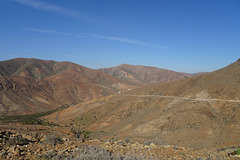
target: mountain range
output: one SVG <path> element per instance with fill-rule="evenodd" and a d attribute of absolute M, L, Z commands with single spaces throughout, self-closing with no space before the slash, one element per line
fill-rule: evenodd
<path fill-rule="evenodd" d="M 32 114 L 32 113 L 48 111 L 58 108 L 64 105 L 72 105 L 110 95 L 156 83 L 160 83 L 168 81 L 171 81 L 183 78 L 190 77 L 190 75 L 185 73 L 180 73 L 168 70 L 157 68 L 144 66 L 122 65 L 116 67 L 96 70 L 92 69 L 76 64 L 69 62 L 62 62 L 50 61 L 28 58 L 19 58 L 0 62 L 0 115 Z"/>

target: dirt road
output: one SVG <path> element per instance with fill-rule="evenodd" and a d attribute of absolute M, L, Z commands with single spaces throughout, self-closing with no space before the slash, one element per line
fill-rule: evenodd
<path fill-rule="evenodd" d="M 240 100 L 234 100 L 220 99 L 210 98 L 206 99 L 208 98 L 203 99 L 197 98 L 181 97 L 177 96 L 172 96 L 156 95 L 136 95 L 122 94 L 118 94 L 121 96 L 125 96 L 140 97 L 152 97 L 167 98 L 180 99 L 184 100 L 199 101 L 205 101 L 209 102 L 214 101 L 223 101 L 227 102 L 240 103 Z"/>

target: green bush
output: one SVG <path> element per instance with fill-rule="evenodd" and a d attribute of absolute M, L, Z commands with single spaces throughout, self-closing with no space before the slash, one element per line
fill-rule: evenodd
<path fill-rule="evenodd" d="M 91 132 L 92 131 L 84 130 L 82 134 L 85 139 L 89 139 L 90 138 L 90 134 Z"/>
<path fill-rule="evenodd" d="M 10 122 L 14 123 L 13 122 L 25 124 L 32 124 L 37 125 L 35 124 L 42 125 L 55 125 L 54 123 L 45 121 L 42 119 L 39 118 L 41 117 L 45 117 L 43 116 L 49 115 L 55 112 L 56 110 L 52 111 L 51 111 L 39 113 L 27 115 L 21 115 L 7 116 L 1 117 L 0 120 L 1 121 L 5 123 L 10 123 Z"/>
<path fill-rule="evenodd" d="M 67 104 L 65 104 L 60 107 L 60 108 L 50 111 L 38 113 L 26 115 L 22 115 L 6 116 L 0 117 L 0 121 L 2 121 L 4 123 L 14 122 L 18 123 L 27 124 L 33 124 L 44 125 L 55 126 L 57 125 L 52 122 L 45 121 L 42 119 L 40 118 L 48 115 L 49 115 L 55 112 L 60 111 L 69 107 L 69 105 Z"/>
<path fill-rule="evenodd" d="M 234 155 L 240 155 L 240 148 L 234 151 Z"/>

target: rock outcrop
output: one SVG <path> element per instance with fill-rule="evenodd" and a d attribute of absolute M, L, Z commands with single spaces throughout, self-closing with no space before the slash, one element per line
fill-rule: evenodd
<path fill-rule="evenodd" d="M 93 140 L 89 140 L 84 143 L 75 139 L 62 138 L 52 135 L 34 133 L 24 134 L 14 131 L 4 130 L 0 130 L 0 158 L 3 159 L 71 159 L 110 159 L 114 160 L 127 159 L 140 159 L 144 160 L 153 159 L 219 159 L 237 159 L 238 155 L 234 154 L 236 149 L 236 147 L 207 151 L 208 150 L 196 150 L 188 148 L 169 145 L 157 145 L 152 142 L 149 144 L 141 144 L 135 141 L 129 140 L 120 140 L 115 137 L 109 140 L 105 141 L 95 139 Z"/>

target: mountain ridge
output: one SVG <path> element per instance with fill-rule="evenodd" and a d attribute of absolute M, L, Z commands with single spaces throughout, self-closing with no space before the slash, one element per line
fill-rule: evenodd
<path fill-rule="evenodd" d="M 0 106 L 2 111 L 1 115 L 27 114 L 37 112 L 42 112 L 55 109 L 63 105 L 72 105 L 90 100 L 96 99 L 106 95 L 121 93 L 133 89 L 149 85 L 152 81 L 151 76 L 144 76 L 147 75 L 146 70 L 143 74 L 140 70 L 147 67 L 149 73 L 152 70 L 160 70 L 166 72 L 170 72 L 176 75 L 183 75 L 180 73 L 163 69 L 159 69 L 155 67 L 137 66 L 137 68 L 132 65 L 123 64 L 127 69 L 132 67 L 132 71 L 126 70 L 126 73 L 131 72 L 129 75 L 133 77 L 133 80 L 129 81 L 120 77 L 109 74 L 102 71 L 89 68 L 70 62 L 65 61 L 63 62 L 59 62 L 51 60 L 43 60 L 32 58 L 17 58 L 0 62 L 0 74 L 2 77 L 0 80 L 0 99 L 2 103 Z M 15 88 L 9 88 L 3 85 L 17 86 L 25 92 L 21 93 Z M 168 78 L 164 78 L 160 81 L 168 81 Z M 178 77 L 169 80 L 179 79 L 184 77 Z M 39 90 L 35 89 L 39 86 L 43 86 Z M 147 84 L 144 80 L 144 77 L 148 82 Z M 37 109 L 36 104 L 41 107 Z M 160 75 L 160 77 L 164 77 L 164 75 Z M 33 108 L 36 108 L 35 112 Z"/>
<path fill-rule="evenodd" d="M 109 68 L 103 68 L 99 69 L 118 78 L 125 81 L 133 84 L 146 85 L 160 83 L 169 82 L 167 81 L 172 81 L 184 78 L 191 77 L 191 74 L 183 73 L 155 67 L 150 66 L 136 65 L 125 64 L 121 64 L 121 65 Z"/>
<path fill-rule="evenodd" d="M 0 82 L 0 99 L 2 103 L 0 107 L 2 111 L 1 115 L 25 114 L 34 113 L 34 110 L 30 109 L 32 107 L 38 108 L 35 106 L 39 103 L 39 108 L 35 112 L 41 112 L 51 110 L 66 104 L 71 105 L 101 97 L 106 95 L 113 94 L 121 90 L 125 90 L 128 88 L 135 88 L 136 86 L 126 83 L 115 77 L 101 71 L 92 69 L 70 62 L 62 62 L 50 61 L 28 58 L 19 58 L 0 62 L 0 73 L 1 77 Z M 24 90 L 24 93 L 19 92 L 15 89 Z M 39 91 L 41 91 L 41 97 L 37 96 Z M 9 87 L 10 86 L 18 86 L 17 88 Z M 38 89 L 38 85 L 43 86 Z M 38 98 L 33 98 L 35 96 Z"/>

